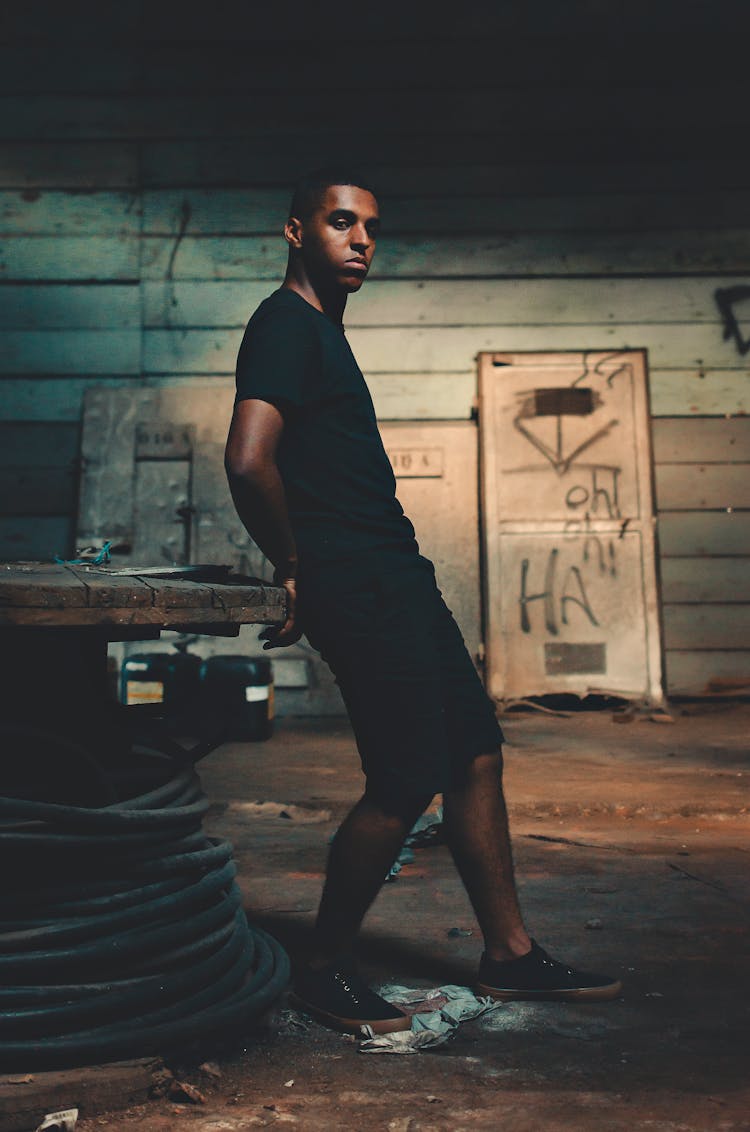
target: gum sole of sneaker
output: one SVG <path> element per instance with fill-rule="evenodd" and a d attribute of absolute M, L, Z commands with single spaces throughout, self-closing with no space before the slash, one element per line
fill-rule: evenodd
<path fill-rule="evenodd" d="M 479 996 L 487 996 L 499 1001 L 582 1001 L 586 1002 L 607 1001 L 619 997 L 622 991 L 622 983 L 618 981 L 601 987 L 579 988 L 541 991 L 527 990 L 504 990 L 479 983 L 476 988 Z"/>
<path fill-rule="evenodd" d="M 328 1027 L 347 1033 L 359 1034 L 364 1025 L 370 1026 L 374 1033 L 379 1034 L 411 1030 L 411 1016 L 405 1015 L 391 1019 L 380 1019 L 376 1020 L 362 1019 L 352 1019 L 333 1015 L 314 1006 L 290 992 L 288 1002 L 296 1009 L 308 1014 Z"/>

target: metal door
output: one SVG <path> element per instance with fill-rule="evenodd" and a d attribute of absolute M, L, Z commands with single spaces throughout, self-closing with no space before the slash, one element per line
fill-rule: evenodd
<path fill-rule="evenodd" d="M 485 631 L 488 691 L 501 702 L 552 692 L 607 692 L 655 703 L 662 701 L 661 658 L 646 360 L 644 350 L 618 352 L 479 354 L 480 475 L 484 563 Z"/>

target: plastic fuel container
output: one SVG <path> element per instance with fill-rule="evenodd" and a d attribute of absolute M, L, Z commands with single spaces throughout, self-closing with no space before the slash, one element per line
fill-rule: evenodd
<path fill-rule="evenodd" d="M 188 713 L 193 710 L 198 689 L 201 657 L 185 652 L 176 651 L 134 654 L 125 659 L 121 667 L 120 688 L 120 701 L 126 705 L 162 704 L 165 712 L 172 714 Z"/>
<path fill-rule="evenodd" d="M 200 704 L 202 714 L 217 722 L 225 722 L 228 728 L 228 735 L 231 739 L 256 741 L 269 738 L 272 734 L 274 709 L 274 693 L 271 661 L 267 658 L 238 655 L 217 655 L 203 660 L 200 671 Z"/>

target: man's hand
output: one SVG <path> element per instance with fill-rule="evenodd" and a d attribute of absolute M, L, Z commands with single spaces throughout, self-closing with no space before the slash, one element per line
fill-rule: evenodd
<path fill-rule="evenodd" d="M 299 626 L 296 619 L 296 580 L 295 577 L 275 578 L 276 584 L 283 586 L 286 591 L 286 620 L 282 626 L 268 626 L 260 635 L 260 639 L 265 640 L 264 650 L 277 647 L 286 647 L 297 642 L 302 637 L 302 630 Z"/>
<path fill-rule="evenodd" d="M 269 626 L 260 635 L 266 649 L 289 646 L 300 639 L 302 631 L 296 624 L 296 589 L 297 551 L 289 517 L 283 483 L 276 461 L 276 452 L 284 426 L 283 415 L 274 405 L 257 399 L 239 401 L 235 406 L 226 448 L 225 461 L 230 490 L 239 516 L 250 535 L 269 560 L 275 564 L 274 582 L 286 590 L 286 620 L 282 626 Z"/>

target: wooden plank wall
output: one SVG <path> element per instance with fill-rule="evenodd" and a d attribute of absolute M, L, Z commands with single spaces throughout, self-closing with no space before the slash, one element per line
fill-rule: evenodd
<path fill-rule="evenodd" d="M 248 313 L 281 278 L 285 254 L 279 235 L 291 182 L 300 169 L 343 157 L 364 169 L 379 188 L 385 229 L 370 282 L 349 307 L 348 330 L 383 419 L 460 419 L 469 416 L 475 390 L 474 355 L 480 350 L 649 349 L 668 688 L 673 695 L 741 690 L 750 682 L 750 436 L 748 432 L 750 309 L 750 162 L 743 142 L 747 100 L 743 2 L 621 0 L 474 4 L 441 18 L 419 2 L 356 10 L 323 25 L 316 5 L 259 6 L 221 0 L 209 6 L 160 0 L 106 6 L 92 0 L 29 0 L 5 5 L 0 20 L 0 367 L 2 382 L 0 556 L 43 557 L 69 552 L 82 393 L 92 384 L 230 382 L 236 350 Z"/>

